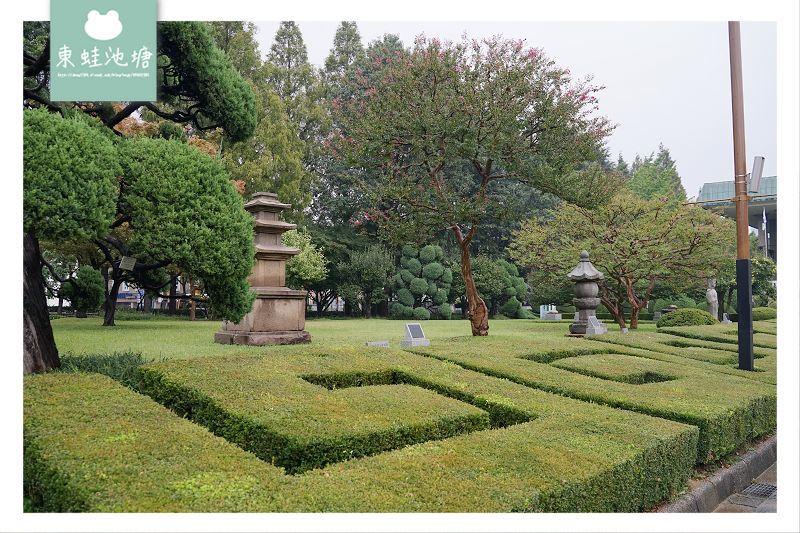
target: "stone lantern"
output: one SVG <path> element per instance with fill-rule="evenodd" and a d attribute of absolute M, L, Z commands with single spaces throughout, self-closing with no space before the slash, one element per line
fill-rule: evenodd
<path fill-rule="evenodd" d="M 299 249 L 283 246 L 280 235 L 297 226 L 281 220 L 281 212 L 292 206 L 278 202 L 276 193 L 258 192 L 243 207 L 254 216 L 256 261 L 248 281 L 256 297 L 251 310 L 239 323 L 223 321 L 222 329 L 215 334 L 215 341 L 224 344 L 261 345 L 305 343 L 310 341 L 310 334 L 304 330 L 305 318 L 306 291 L 288 289 L 285 285 L 285 266 L 288 259 L 299 253 Z"/>
<path fill-rule="evenodd" d="M 596 308 L 600 304 L 600 300 L 597 296 L 599 292 L 597 281 L 603 279 L 603 274 L 594 267 L 589 258 L 589 253 L 585 250 L 580 253 L 580 262 L 568 275 L 569 279 L 575 282 L 573 303 L 576 308 L 574 323 L 569 326 L 570 334 L 579 336 L 603 334 L 607 332 L 607 327 L 596 318 Z"/>

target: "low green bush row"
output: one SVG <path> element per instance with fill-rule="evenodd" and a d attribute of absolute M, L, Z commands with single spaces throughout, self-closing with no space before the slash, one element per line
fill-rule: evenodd
<path fill-rule="evenodd" d="M 694 425 L 700 429 L 697 461 L 703 463 L 715 460 L 741 447 L 749 440 L 772 431 L 776 424 L 776 393 L 774 385 L 717 372 L 710 368 L 703 368 L 701 363 L 691 366 L 658 360 L 658 354 L 645 356 L 631 349 L 616 350 L 585 339 L 554 339 L 528 340 L 516 339 L 512 344 L 501 338 L 463 338 L 450 339 L 447 343 L 434 343 L 428 347 L 412 348 L 414 352 L 453 362 L 465 368 L 506 379 L 534 388 L 582 400 L 601 403 L 612 407 L 630 410 Z M 588 350 L 595 355 L 581 355 L 588 362 L 594 357 L 607 357 L 596 353 L 615 354 L 626 360 L 625 364 L 663 375 L 671 376 L 676 379 L 654 383 L 638 384 L 627 383 L 622 379 L 603 379 L 536 361 L 561 360 L 569 349 L 565 347 L 569 340 L 575 340 L 573 355 L 586 354 Z"/>
<path fill-rule="evenodd" d="M 738 370 L 738 355 L 736 345 L 675 336 L 659 333 L 638 332 L 634 334 L 611 333 L 592 337 L 591 342 L 615 345 L 614 351 L 700 368 L 704 371 L 711 371 L 740 377 L 772 384 L 776 384 L 777 357 L 774 349 L 757 347 L 754 350 L 756 372 Z"/>
<path fill-rule="evenodd" d="M 755 321 L 768 320 L 777 318 L 777 309 L 768 307 L 756 307 L 752 309 L 752 320 Z"/>
<path fill-rule="evenodd" d="M 75 373 L 53 373 L 25 377 L 25 495 L 32 511 L 150 512 L 475 512 L 546 511 L 633 512 L 647 509 L 679 492 L 688 478 L 696 453 L 698 431 L 694 427 L 561 397 L 469 371 L 457 366 L 401 352 L 370 354 L 340 352 L 305 358 L 225 358 L 228 365 L 263 373 L 268 367 L 322 377 L 331 387 L 350 385 L 369 390 L 369 380 L 396 379 L 385 373 L 381 379 L 373 372 L 390 370 L 476 400 L 524 412 L 530 421 L 508 427 L 472 432 L 442 440 L 430 441 L 369 457 L 342 462 L 295 476 L 287 476 L 280 470 L 103 375 Z M 251 388 L 251 395 L 281 391 Z"/>
<path fill-rule="evenodd" d="M 205 426 L 214 433 L 253 453 L 261 459 L 281 467 L 293 474 L 352 458 L 374 454 L 424 441 L 440 439 L 466 432 L 489 428 L 490 424 L 489 414 L 479 409 L 411 386 L 376 385 L 355 391 L 346 389 L 333 392 L 310 391 L 299 382 L 293 387 L 290 379 L 272 381 L 277 387 L 292 395 L 282 402 L 285 411 L 276 410 L 276 404 L 269 399 L 265 402 L 257 395 L 249 400 L 258 390 L 246 390 L 237 398 L 227 390 L 237 387 L 236 381 L 222 382 L 215 388 L 171 378 L 170 374 L 151 367 L 142 368 L 140 390 L 176 412 Z M 319 423 L 326 414 L 340 418 L 345 425 Z M 263 408 L 265 415 L 256 415 Z M 308 418 L 318 423 L 307 423 Z"/>
<path fill-rule="evenodd" d="M 708 327 L 696 327 L 691 326 L 662 328 L 658 331 L 673 335 L 702 340 L 731 344 L 736 345 L 738 341 L 736 334 L 737 325 L 733 325 L 717 324 L 719 325 Z M 761 333 L 754 333 L 753 338 L 753 345 L 757 347 L 770 348 L 774 349 L 777 348 L 777 340 L 775 334 Z"/>
<path fill-rule="evenodd" d="M 693 326 L 712 325 L 718 322 L 709 312 L 695 308 L 682 308 L 663 315 L 656 323 L 657 328 L 680 326 Z"/>

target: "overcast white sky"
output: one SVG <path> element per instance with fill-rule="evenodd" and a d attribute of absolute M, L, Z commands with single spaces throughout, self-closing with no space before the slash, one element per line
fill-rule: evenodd
<path fill-rule="evenodd" d="M 730 87 L 727 24 L 722 22 L 363 22 L 358 23 L 364 45 L 386 33 L 397 33 L 408 46 L 419 33 L 457 41 L 465 31 L 471 38 L 500 34 L 508 38 L 524 38 L 530 46 L 540 47 L 561 66 L 568 68 L 577 76 L 593 75 L 595 83 L 607 87 L 600 95 L 600 111 L 618 125 L 607 143 L 614 160 L 620 152 L 629 163 L 637 153 L 646 155 L 656 150 L 660 141 L 670 150 L 689 196 L 695 196 L 704 182 L 732 180 L 733 170 Z M 777 152 L 776 24 L 768 22 L 746 23 L 741 24 L 745 101 L 746 149 L 749 170 L 754 155 L 766 156 L 764 175 L 775 175 Z M 299 22 L 311 63 L 321 67 L 331 47 L 338 22 Z M 279 22 L 259 22 L 258 40 L 264 55 L 269 49 Z"/>

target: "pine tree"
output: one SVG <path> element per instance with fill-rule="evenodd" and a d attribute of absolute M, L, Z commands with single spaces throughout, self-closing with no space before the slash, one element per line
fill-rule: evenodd
<path fill-rule="evenodd" d="M 364 62 L 366 55 L 358 28 L 355 22 L 343 21 L 338 28 L 335 35 L 333 45 L 325 62 L 325 74 L 329 81 L 334 81 L 347 75 L 349 69 L 356 65 Z"/>

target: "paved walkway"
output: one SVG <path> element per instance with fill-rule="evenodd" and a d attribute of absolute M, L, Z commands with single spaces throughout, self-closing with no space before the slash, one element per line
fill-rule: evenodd
<path fill-rule="evenodd" d="M 773 463 L 770 467 L 754 480 L 752 484 L 743 490 L 737 493 L 732 495 L 719 505 L 713 512 L 728 513 L 776 512 L 777 494 L 776 463 Z"/>

